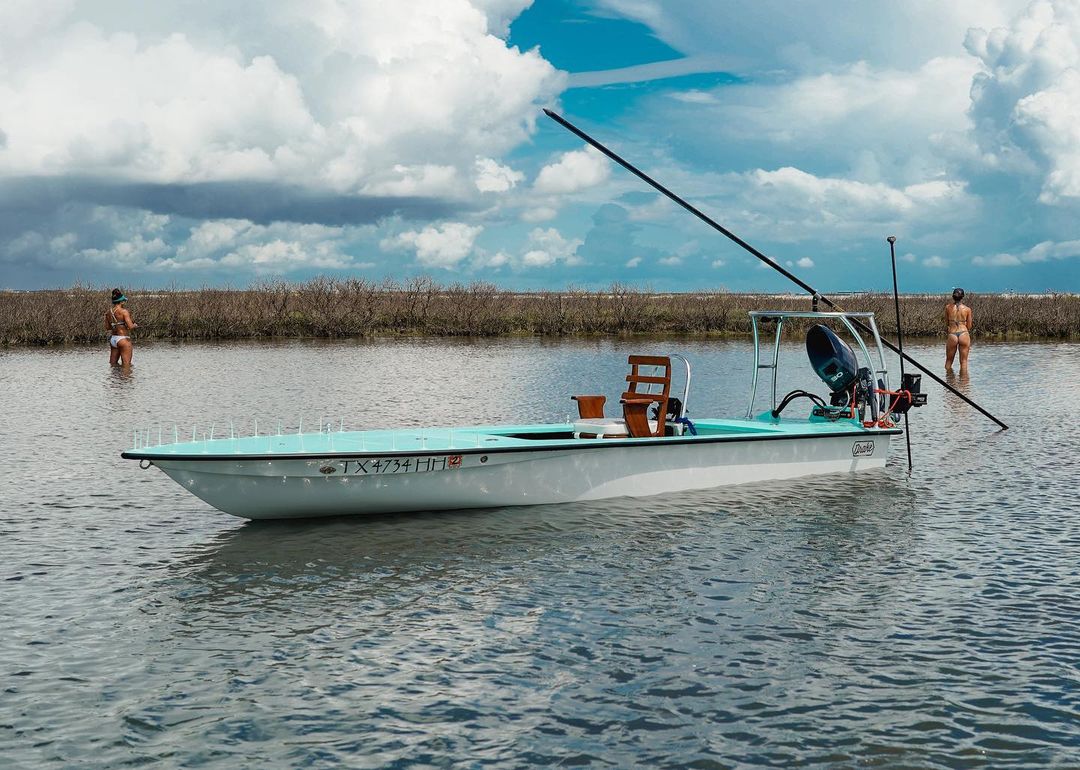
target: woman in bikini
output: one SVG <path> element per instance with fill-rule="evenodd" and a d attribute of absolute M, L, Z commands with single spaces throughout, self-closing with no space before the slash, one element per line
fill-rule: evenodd
<path fill-rule="evenodd" d="M 130 312 L 122 305 L 128 300 L 120 289 L 113 289 L 111 297 L 112 307 L 105 313 L 105 327 L 110 331 L 110 364 L 114 366 L 119 363 L 126 367 L 131 365 L 133 346 L 129 335 L 131 330 L 137 327 L 131 316 Z"/>
<path fill-rule="evenodd" d="M 945 306 L 945 319 L 947 327 L 946 369 L 951 370 L 955 355 L 959 350 L 960 358 L 960 369 L 962 373 L 966 371 L 971 344 L 970 330 L 973 325 L 973 318 L 971 309 L 962 302 L 966 292 L 961 288 L 955 288 L 952 294 L 953 302 Z"/>

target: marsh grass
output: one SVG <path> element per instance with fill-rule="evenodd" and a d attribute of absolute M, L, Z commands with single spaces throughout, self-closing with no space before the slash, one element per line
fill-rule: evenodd
<path fill-rule="evenodd" d="M 303 283 L 263 282 L 246 289 L 154 290 L 132 291 L 128 306 L 139 326 L 136 339 L 232 339 L 274 337 L 342 337 L 400 335 L 467 336 L 531 335 L 744 335 L 750 332 L 749 309 L 809 309 L 809 299 L 709 291 L 663 294 L 615 283 L 606 291 L 563 290 L 528 293 L 511 292 L 485 282 L 440 284 L 427 277 L 376 282 L 364 279 L 319 277 Z M 107 336 L 103 318 L 108 306 L 108 290 L 76 285 L 70 289 L 0 293 L 0 344 L 9 346 L 103 342 Z M 975 337 L 1003 339 L 1080 339 L 1080 296 L 1060 294 L 1030 296 L 970 294 L 968 300 L 975 314 Z M 912 337 L 942 335 L 945 298 L 909 295 L 900 300 L 905 335 Z M 875 311 L 883 334 L 895 335 L 893 300 L 889 294 L 861 294 L 837 300 L 846 310 Z"/>

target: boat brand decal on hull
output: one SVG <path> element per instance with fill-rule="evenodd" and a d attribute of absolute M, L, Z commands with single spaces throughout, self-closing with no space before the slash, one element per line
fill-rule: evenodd
<path fill-rule="evenodd" d="M 875 446 L 874 441 L 858 441 L 853 443 L 852 450 L 852 457 L 868 457 L 873 456 Z"/>

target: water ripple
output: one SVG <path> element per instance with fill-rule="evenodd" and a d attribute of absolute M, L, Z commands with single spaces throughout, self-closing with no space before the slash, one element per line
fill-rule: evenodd
<path fill-rule="evenodd" d="M 385 404 L 385 411 L 357 416 L 368 427 L 394 413 L 411 424 L 467 422 L 478 412 L 495 419 L 562 419 L 567 405 L 535 400 L 537 393 L 589 389 L 597 378 L 617 382 L 629 345 L 605 341 L 552 344 L 528 340 L 471 343 L 416 341 L 373 343 L 143 346 L 135 378 L 112 379 L 98 350 L 6 353 L 0 383 L 13 397 L 12 414 L 38 414 L 36 420 L 13 420 L 0 478 L 4 634 L 0 636 L 0 745 L 5 767 L 402 767 L 450 766 L 1035 768 L 1080 766 L 1080 566 L 1080 516 L 1072 484 L 1080 345 L 984 345 L 968 392 L 1014 425 L 1000 434 L 937 389 L 912 426 L 917 471 L 908 479 L 899 456 L 888 472 L 748 486 L 662 499 L 300 523 L 250 524 L 214 513 L 162 476 L 117 460 L 131 426 L 167 416 L 186 424 L 250 415 L 254 403 L 271 419 L 313 402 L 324 415 L 358 415 L 358 404 Z M 742 343 L 680 343 L 695 362 L 695 413 L 735 412 L 749 372 Z M 1047 374 L 1016 399 L 1008 373 L 1020 363 Z M 448 399 L 433 370 L 471 382 L 471 399 Z M 194 370 L 215 372 L 194 399 L 187 385 Z M 25 382 L 56 383 L 24 405 Z M 801 354 L 795 345 L 783 355 L 794 364 Z"/>

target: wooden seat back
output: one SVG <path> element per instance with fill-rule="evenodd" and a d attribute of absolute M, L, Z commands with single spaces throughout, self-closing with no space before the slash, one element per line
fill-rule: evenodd
<path fill-rule="evenodd" d="M 571 396 L 572 400 L 576 401 L 578 406 L 579 417 L 583 419 L 596 418 L 604 418 L 604 405 L 606 401 L 606 397 L 602 395 L 580 395 L 578 396 Z"/>
<path fill-rule="evenodd" d="M 623 411 L 629 434 L 633 437 L 663 436 L 670 392 L 671 380 L 671 358 L 664 356 L 651 356 L 629 355 L 628 362 L 631 366 L 631 373 L 626 376 L 628 387 L 622 396 Z M 648 409 L 654 403 L 658 404 L 658 417 L 655 431 L 649 426 Z M 642 367 L 661 369 L 663 374 L 644 374 L 640 371 Z M 661 386 L 659 392 L 652 390 L 655 385 Z"/>

